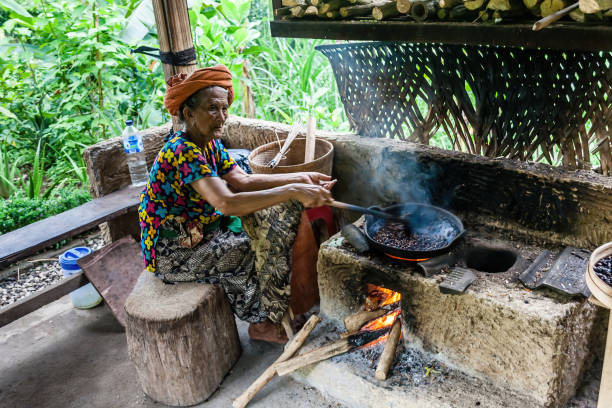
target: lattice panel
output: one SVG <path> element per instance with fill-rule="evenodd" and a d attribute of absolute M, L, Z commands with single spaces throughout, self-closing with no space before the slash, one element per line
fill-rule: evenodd
<path fill-rule="evenodd" d="M 442 127 L 455 149 L 492 157 L 502 156 L 522 160 L 544 160 L 551 164 L 559 164 L 579 168 L 591 168 L 590 152 L 596 153 L 604 173 L 610 175 L 612 168 L 612 53 L 520 49 L 516 48 L 435 44 L 373 43 L 369 42 L 319 46 L 318 48 L 331 62 L 346 113 L 354 130 L 365 136 L 395 138 L 426 143 Z"/>

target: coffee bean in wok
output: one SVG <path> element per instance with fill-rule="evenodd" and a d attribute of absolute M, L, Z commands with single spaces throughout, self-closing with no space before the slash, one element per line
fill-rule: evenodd
<path fill-rule="evenodd" d="M 431 234 L 420 232 L 414 232 L 401 223 L 388 223 L 383 226 L 374 234 L 373 239 L 381 244 L 400 249 L 405 250 L 422 251 L 439 249 L 444 246 L 447 242 L 446 236 L 435 234 Z"/>
<path fill-rule="evenodd" d="M 612 255 L 600 259 L 595 265 L 593 269 L 596 275 L 609 286 L 612 286 Z"/>

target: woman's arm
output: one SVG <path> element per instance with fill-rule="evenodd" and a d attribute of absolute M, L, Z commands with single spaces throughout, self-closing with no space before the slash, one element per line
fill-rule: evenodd
<path fill-rule="evenodd" d="M 192 187 L 207 201 L 225 215 L 241 216 L 293 199 L 297 199 L 307 207 L 315 207 L 323 205 L 332 199 L 330 191 L 325 187 L 314 184 L 292 183 L 272 188 L 255 191 L 240 192 L 236 193 L 232 192 L 221 178 L 215 177 L 203 177 L 191 183 Z"/>
<path fill-rule="evenodd" d="M 331 177 L 320 173 L 312 172 L 306 172 L 282 174 L 248 174 L 238 166 L 222 177 L 235 191 L 246 192 L 259 191 L 294 183 L 299 183 L 320 185 L 322 183 L 331 181 Z"/>

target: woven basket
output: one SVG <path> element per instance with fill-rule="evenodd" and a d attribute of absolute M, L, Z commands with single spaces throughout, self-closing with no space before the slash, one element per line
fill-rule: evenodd
<path fill-rule="evenodd" d="M 318 172 L 331 176 L 334 150 L 332 144 L 328 141 L 321 139 L 316 139 L 314 160 L 308 163 L 304 163 L 305 148 L 305 138 L 296 138 L 292 143 L 288 151 L 284 157 L 275 168 L 269 168 L 267 165 L 275 156 L 280 150 L 279 143 L 275 141 L 261 146 L 252 151 L 249 156 L 249 163 L 252 169 L 253 173 L 270 174 L 301 172 L 311 171 Z M 285 141 L 281 139 L 281 145 Z"/>
<path fill-rule="evenodd" d="M 591 291 L 593 296 L 605 307 L 612 309 L 612 287 L 609 286 L 597 276 L 593 269 L 595 265 L 599 260 L 612 254 L 612 242 L 599 246 L 591 255 L 587 265 L 586 278 L 587 285 Z"/>

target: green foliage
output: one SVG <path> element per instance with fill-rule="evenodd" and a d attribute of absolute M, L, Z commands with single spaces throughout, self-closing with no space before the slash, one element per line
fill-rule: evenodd
<path fill-rule="evenodd" d="M 0 151 L 0 197 L 7 199 L 18 191 L 18 187 L 15 180 L 18 170 L 17 162 L 11 160 L 7 149 L 3 148 Z"/>
<path fill-rule="evenodd" d="M 82 189 L 66 188 L 56 189 L 56 196 L 47 200 L 43 200 L 39 198 L 28 198 L 19 193 L 10 200 L 0 200 L 0 234 L 5 233 L 24 226 L 34 222 L 68 210 L 91 200 L 90 194 L 86 191 Z"/>

